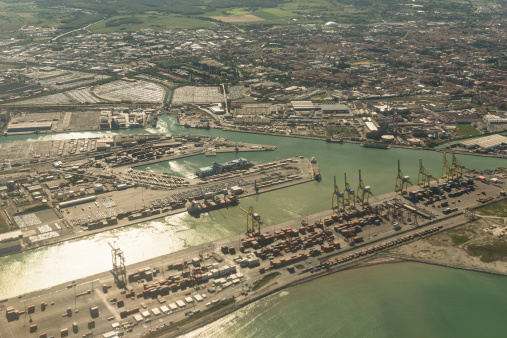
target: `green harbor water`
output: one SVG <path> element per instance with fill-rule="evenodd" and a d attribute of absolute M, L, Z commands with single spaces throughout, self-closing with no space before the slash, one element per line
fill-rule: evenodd
<path fill-rule="evenodd" d="M 496 276 L 415 263 L 394 264 L 380 265 L 341 272 L 284 290 L 247 306 L 213 323 L 193 332 L 185 337 L 346 337 L 475 337 L 505 337 L 504 317 L 507 306 L 507 277 Z"/>
<path fill-rule="evenodd" d="M 378 266 L 341 273 L 284 291 L 239 311 L 230 321 L 239 323 L 233 328 L 221 321 L 209 331 L 217 336 L 256 336 L 260 337 L 357 336 L 425 336 L 478 336 L 477 331 L 489 337 L 506 328 L 497 314 L 506 308 L 506 278 L 412 264 Z M 352 188 L 357 189 L 358 168 L 366 185 L 370 185 L 376 196 L 393 190 L 397 173 L 397 159 L 401 160 L 403 174 L 410 176 L 413 183 L 417 181 L 419 158 L 423 159 L 426 169 L 438 178 L 441 174 L 443 154 L 437 152 L 394 148 L 389 150 L 369 149 L 353 144 L 331 144 L 321 141 L 210 130 L 187 129 L 175 125 L 173 117 L 162 116 L 156 129 L 150 128 L 142 132 L 179 134 L 186 133 L 225 137 L 230 141 L 256 143 L 277 146 L 276 151 L 221 154 L 215 157 L 196 156 L 139 167 L 144 170 L 163 171 L 182 176 L 192 175 L 197 168 L 243 156 L 257 164 L 299 155 L 317 158 L 323 179 L 319 182 L 311 182 L 243 199 L 239 202 L 242 207 L 253 206 L 261 216 L 267 229 L 273 224 L 330 208 L 333 189 L 333 175 L 337 176 L 338 185 L 343 189 L 345 172 Z M 245 224 L 244 214 L 237 206 L 212 212 L 197 219 L 184 213 L 80 238 L 6 257 L 0 258 L 0 300 L 80 278 L 111 269 L 109 240 L 116 241 L 125 254 L 126 263 L 130 264 L 244 232 Z M 117 132 L 84 132 L 59 134 L 10 136 L 0 138 L 0 142 L 55 140 L 111 135 Z M 457 155 L 458 160 L 469 168 L 482 170 L 499 166 L 506 167 L 507 161 L 500 159 Z M 140 132 L 135 130 L 125 130 L 118 133 Z M 478 329 L 469 329 L 475 321 Z"/>

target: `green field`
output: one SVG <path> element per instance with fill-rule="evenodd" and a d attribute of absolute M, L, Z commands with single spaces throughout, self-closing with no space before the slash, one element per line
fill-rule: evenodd
<path fill-rule="evenodd" d="M 507 199 L 504 199 L 498 202 L 476 209 L 480 214 L 491 216 L 506 217 L 507 217 Z"/>
<path fill-rule="evenodd" d="M 468 137 L 481 135 L 481 133 L 471 125 L 458 125 L 456 130 L 457 136 L 462 137 Z"/>
<path fill-rule="evenodd" d="M 88 29 L 94 33 L 108 33 L 120 31 L 130 32 L 134 32 L 139 30 L 148 28 L 161 30 L 166 29 L 185 28 L 189 29 L 206 28 L 213 26 L 213 23 L 195 18 L 190 18 L 179 16 L 158 13 L 156 14 L 144 14 L 132 16 L 116 16 L 91 26 Z"/>
<path fill-rule="evenodd" d="M 336 126 L 327 126 L 328 127 L 325 127 L 327 136 L 330 137 L 334 135 L 339 135 L 342 137 L 354 137 L 358 135 L 357 131 L 353 128 L 348 127 Z"/>
<path fill-rule="evenodd" d="M 373 0 L 238 0 L 187 0 L 182 2 L 170 0 L 151 0 L 147 3 L 133 0 L 123 0 L 122 5 L 118 6 L 117 0 L 88 1 L 84 0 L 73 0 L 69 3 L 63 3 L 59 0 L 41 0 L 35 1 L 13 0 L 2 0 L 0 4 L 0 31 L 3 38 L 27 38 L 18 30 L 25 24 L 33 25 L 37 27 L 55 27 L 67 31 L 80 28 L 104 18 L 106 21 L 93 26 L 93 32 L 104 33 L 139 30 L 148 28 L 155 29 L 169 29 L 178 28 L 189 29 L 210 27 L 210 23 L 199 18 L 222 16 L 237 16 L 252 14 L 264 20 L 262 24 L 289 24 L 294 18 L 297 22 L 314 23 L 323 23 L 327 21 L 362 25 L 377 21 L 394 20 L 406 21 L 406 14 L 413 14 L 415 10 L 400 0 L 387 0 L 380 2 Z M 451 18 L 472 18 L 476 7 L 485 2 L 464 2 L 456 0 L 447 0 L 439 2 L 424 2 L 424 9 L 431 12 L 445 12 Z M 258 25 L 258 21 L 237 23 L 243 25 Z"/>

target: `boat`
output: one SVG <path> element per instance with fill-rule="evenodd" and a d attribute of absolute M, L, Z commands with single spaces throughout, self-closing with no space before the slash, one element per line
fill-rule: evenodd
<path fill-rule="evenodd" d="M 158 118 L 156 115 L 151 121 L 151 125 L 152 127 L 156 127 L 158 122 Z"/>
<path fill-rule="evenodd" d="M 235 195 L 231 194 L 232 195 L 224 195 L 224 199 L 215 200 L 211 200 L 205 199 L 201 201 L 192 201 L 190 206 L 187 207 L 187 211 L 190 215 L 195 216 L 199 216 L 200 214 L 225 207 L 236 205 L 238 204 L 238 200 Z"/>
<path fill-rule="evenodd" d="M 377 142 L 368 142 L 360 144 L 362 145 L 360 146 L 364 147 L 369 148 L 386 149 L 390 149 L 390 147 L 388 144 Z"/>
<path fill-rule="evenodd" d="M 326 142 L 331 143 L 343 143 L 343 139 L 339 138 L 341 139 L 328 138 L 327 140 L 326 138 Z"/>
<path fill-rule="evenodd" d="M 318 166 L 317 161 L 315 157 L 312 157 L 311 160 L 310 160 L 313 172 L 313 177 L 316 181 L 320 181 L 321 179 L 320 171 Z"/>
<path fill-rule="evenodd" d="M 213 165 L 209 167 L 205 167 L 198 169 L 195 173 L 197 177 L 201 178 L 214 175 L 221 174 L 225 172 L 237 170 L 251 168 L 254 164 L 254 163 L 243 158 L 239 158 L 223 164 L 217 163 L 213 163 Z"/>

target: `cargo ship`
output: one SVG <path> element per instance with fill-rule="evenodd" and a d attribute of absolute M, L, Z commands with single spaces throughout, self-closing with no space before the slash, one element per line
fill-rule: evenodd
<path fill-rule="evenodd" d="M 190 206 L 187 209 L 188 213 L 193 216 L 199 216 L 200 214 L 225 207 L 233 206 L 238 204 L 238 200 L 235 195 L 231 194 L 232 195 L 224 195 L 223 199 L 214 200 L 210 199 L 206 199 L 199 201 L 192 201 Z"/>
<path fill-rule="evenodd" d="M 390 149 L 390 147 L 388 144 L 377 142 L 368 142 L 360 144 L 362 145 L 360 146 L 364 147 L 369 148 L 386 149 Z"/>
<path fill-rule="evenodd" d="M 326 142 L 331 143 L 343 143 L 343 139 L 339 138 L 341 139 L 328 138 L 327 140 L 326 138 Z"/>
<path fill-rule="evenodd" d="M 152 127 L 156 127 L 158 123 L 158 118 L 156 115 L 151 121 L 151 125 Z"/>
<path fill-rule="evenodd" d="M 197 170 L 195 174 L 200 178 L 204 178 L 205 177 L 224 173 L 225 172 L 237 170 L 251 168 L 254 164 L 254 163 L 243 158 L 239 158 L 223 164 L 217 163 L 215 162 L 212 166 L 208 167 L 204 167 Z"/>

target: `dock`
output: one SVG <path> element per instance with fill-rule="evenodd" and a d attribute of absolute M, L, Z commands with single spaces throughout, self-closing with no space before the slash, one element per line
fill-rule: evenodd
<path fill-rule="evenodd" d="M 313 175 L 314 180 L 319 181 L 322 179 L 319 168 L 317 161 L 315 158 L 312 158 L 311 160 L 311 164 Z"/>
<path fill-rule="evenodd" d="M 473 208 L 482 204 L 477 202 L 476 193 L 447 198 L 448 203 L 459 205 L 460 212 L 446 216 L 438 208 L 418 207 L 432 216 L 430 220 L 422 219 L 415 225 L 392 210 L 406 210 L 399 194 L 390 193 L 374 198 L 369 208 L 349 209 L 338 214 L 333 210 L 328 210 L 275 225 L 267 225 L 257 243 L 253 245 L 248 236 L 239 234 L 240 247 L 238 247 L 238 235 L 176 252 L 126 267 L 127 290 L 117 287 L 110 272 L 105 272 L 77 281 L 69 281 L 48 289 L 5 299 L 2 303 L 9 315 L 0 317 L 0 335 L 7 338 L 26 336 L 31 332 L 56 336 L 63 330 L 71 330 L 75 321 L 80 335 L 91 333 L 95 335 L 111 332 L 127 334 L 131 332 L 136 335 L 146 334 L 155 325 L 160 329 L 177 325 L 179 321 L 195 315 L 220 303 L 235 298 L 234 309 L 289 285 L 340 270 L 356 262 L 381 252 L 390 247 L 403 244 L 464 223 L 468 220 L 461 214 L 465 208 Z M 348 223 L 356 219 L 360 222 L 361 234 L 350 240 L 334 227 L 341 226 L 342 218 Z M 476 181 L 474 189 L 498 200 L 506 197 L 499 194 L 502 188 Z M 276 285 L 266 285 L 255 292 L 252 288 L 268 270 L 280 273 Z M 298 260 L 297 273 L 290 273 L 286 269 L 290 260 Z M 372 210 L 380 210 L 380 225 L 374 222 L 362 224 L 376 214 Z M 393 229 L 393 221 L 399 221 L 401 226 L 398 230 Z M 169 335 L 175 336 L 183 331 L 177 330 Z M 324 240 L 322 245 L 313 244 L 320 239 Z M 284 257 L 277 250 L 283 247 Z M 265 253 L 266 259 L 260 258 Z"/>

